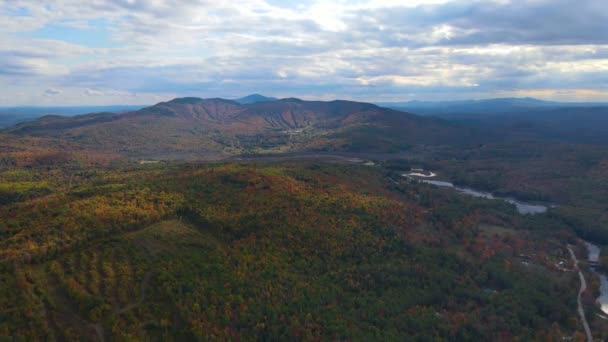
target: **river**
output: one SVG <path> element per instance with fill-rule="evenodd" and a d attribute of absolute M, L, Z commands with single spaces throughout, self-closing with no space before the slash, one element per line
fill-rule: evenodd
<path fill-rule="evenodd" d="M 608 277 L 606 274 L 598 272 L 596 269 L 592 268 L 592 270 L 600 276 L 600 282 L 601 280 L 600 289 L 600 295 L 597 299 L 597 303 L 599 304 L 602 311 L 606 314 L 608 314 Z M 591 262 L 599 262 L 600 252 L 601 254 L 601 249 L 597 246 L 588 242 L 585 242 L 587 246 L 588 254 L 588 260 Z"/>
<path fill-rule="evenodd" d="M 459 192 L 470 196 L 482 198 L 502 200 L 509 203 L 514 204 L 520 214 L 532 214 L 530 215 L 545 213 L 549 208 L 545 205 L 528 203 L 518 200 L 512 198 L 496 196 L 490 193 L 469 188 L 461 187 L 457 186 L 450 182 L 438 180 L 433 180 L 428 178 L 433 178 L 437 175 L 432 172 L 428 172 L 421 169 L 414 169 L 409 173 L 404 173 L 403 176 L 408 178 L 415 179 L 421 182 L 437 186 L 451 188 Z M 603 313 L 608 314 L 608 276 L 592 268 L 592 270 L 600 276 L 601 283 L 600 288 L 600 296 L 596 299 Z M 586 241 L 588 252 L 588 260 L 592 262 L 598 262 L 599 260 L 601 251 L 599 247 Z"/>
<path fill-rule="evenodd" d="M 417 170 L 419 172 L 404 174 L 404 176 L 416 179 L 421 182 L 443 187 L 449 187 L 459 192 L 470 196 L 489 199 L 496 199 L 504 201 L 514 205 L 520 214 L 538 214 L 545 213 L 548 209 L 548 207 L 544 205 L 527 203 L 522 201 L 507 197 L 496 196 L 488 192 L 485 192 L 469 188 L 461 187 L 457 186 L 450 182 L 437 180 L 433 180 L 421 178 L 418 175 L 425 175 Z M 432 171 L 429 175 L 422 176 L 426 178 L 433 177 L 436 175 Z"/>

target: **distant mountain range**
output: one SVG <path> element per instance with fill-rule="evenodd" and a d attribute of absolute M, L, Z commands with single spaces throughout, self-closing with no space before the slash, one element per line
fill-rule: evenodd
<path fill-rule="evenodd" d="M 580 103 L 547 101 L 531 98 L 498 98 L 494 99 L 453 101 L 423 101 L 389 102 L 375 103 L 379 106 L 422 115 L 431 115 L 449 118 L 473 114 L 495 114 L 536 112 L 561 108 L 575 108 L 608 107 L 608 102 L 578 102 Z M 54 115 L 71 116 L 92 113 L 99 113 L 103 112 L 116 113 L 138 110 L 148 106 L 142 105 L 112 105 L 108 106 L 71 106 L 49 107 L 24 106 L 20 107 L 0 107 L 0 127 L 7 127 L 25 121 L 33 120 L 46 115 Z M 252 94 L 232 101 L 244 105 L 265 102 L 277 101 L 278 98 L 256 94 Z"/>
<path fill-rule="evenodd" d="M 438 115 L 440 116 L 452 114 L 484 114 L 517 113 L 562 108 L 585 107 L 608 107 L 608 102 L 603 103 L 599 102 L 563 102 L 545 101 L 533 98 L 495 98 L 497 99 L 474 100 L 429 102 L 423 101 L 393 102 L 378 103 L 378 105 L 399 110 L 403 110 L 422 115 Z"/>
<path fill-rule="evenodd" d="M 0 107 L 0 127 L 6 127 L 21 122 L 35 119 L 45 115 L 60 115 L 69 116 L 78 115 L 96 112 L 109 112 L 116 113 L 137 110 L 146 107 L 143 105 L 111 105 L 107 106 L 71 106 L 49 107 L 27 106 L 4 107 Z"/>
<path fill-rule="evenodd" d="M 235 100 L 234 101 L 239 103 L 242 104 L 249 104 L 261 102 L 275 101 L 279 99 L 272 97 L 268 97 L 258 94 L 252 94 Z"/>

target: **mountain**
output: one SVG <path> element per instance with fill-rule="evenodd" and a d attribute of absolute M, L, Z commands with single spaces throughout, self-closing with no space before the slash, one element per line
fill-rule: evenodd
<path fill-rule="evenodd" d="M 8 128 L 3 132 L 17 135 L 64 139 L 92 149 L 141 156 L 159 156 L 175 158 L 181 155 L 202 155 L 229 154 L 249 152 L 274 152 L 328 150 L 382 152 L 402 151 L 413 145 L 463 142 L 470 137 L 470 132 L 440 119 L 422 117 L 366 103 L 347 101 L 305 101 L 293 98 L 247 104 L 218 98 L 208 99 L 190 97 L 179 98 L 135 111 L 117 114 L 111 113 L 96 113 L 71 117 L 47 116 Z"/>
<path fill-rule="evenodd" d="M 272 97 L 268 97 L 258 94 L 252 94 L 235 100 L 234 101 L 239 103 L 242 104 L 249 104 L 261 102 L 275 101 L 279 99 Z"/>
<path fill-rule="evenodd" d="M 582 103 L 545 101 L 533 98 L 498 98 L 494 99 L 432 102 L 420 101 L 380 103 L 380 105 L 390 108 L 407 111 L 422 115 L 431 115 L 440 116 L 456 114 L 487 114 L 518 113 L 527 112 L 535 110 L 541 110 L 574 107 L 594 107 L 603 106 L 608 107 L 608 103 Z"/>

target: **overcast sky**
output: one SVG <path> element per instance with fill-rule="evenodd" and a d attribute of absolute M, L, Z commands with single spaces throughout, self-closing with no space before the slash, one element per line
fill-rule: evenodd
<path fill-rule="evenodd" d="M 256 92 L 271 96 L 310 99 L 350 99 L 364 101 L 440 100 L 503 97 L 531 97 L 567 101 L 608 101 L 608 3 L 604 0 L 452 0 L 372 0 L 332 1 L 248 0 L 230 1 L 208 0 L 43 0 L 0 0 L 0 106 L 20 105 L 149 104 L 181 96 L 234 98 Z"/>

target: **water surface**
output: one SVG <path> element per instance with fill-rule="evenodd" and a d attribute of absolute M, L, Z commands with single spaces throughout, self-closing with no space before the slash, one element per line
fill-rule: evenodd
<path fill-rule="evenodd" d="M 596 269 L 592 268 L 591 269 L 600 276 L 600 295 L 597 299 L 597 302 L 600 306 L 601 311 L 608 315 L 608 275 L 598 272 Z M 588 260 L 591 262 L 598 262 L 600 257 L 601 249 L 597 246 L 588 242 L 585 242 L 588 252 Z"/>
<path fill-rule="evenodd" d="M 481 198 L 502 200 L 516 206 L 517 210 L 520 214 L 539 214 L 544 213 L 548 210 L 547 206 L 538 204 L 533 204 L 517 200 L 512 198 L 496 196 L 488 192 L 481 191 L 469 188 L 462 187 L 456 186 L 450 182 L 437 180 L 417 179 L 421 182 L 438 186 L 454 188 L 457 191 L 470 196 L 475 197 Z"/>

